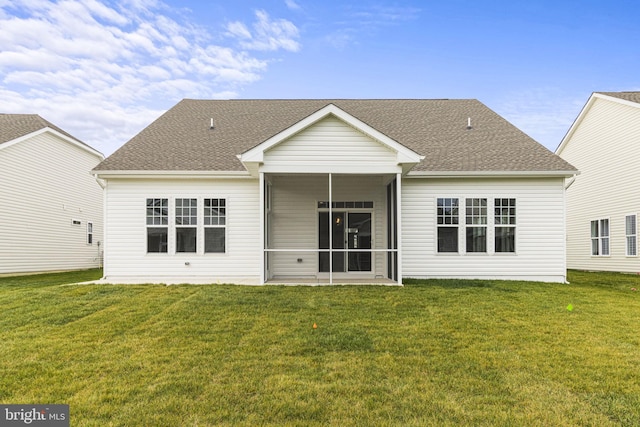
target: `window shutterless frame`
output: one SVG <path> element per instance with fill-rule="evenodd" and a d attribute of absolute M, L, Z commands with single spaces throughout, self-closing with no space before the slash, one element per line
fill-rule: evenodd
<path fill-rule="evenodd" d="M 637 214 L 630 214 L 625 216 L 625 239 L 626 237 L 625 253 L 627 257 L 637 257 Z"/>
<path fill-rule="evenodd" d="M 93 222 L 87 222 L 87 245 L 93 245 Z"/>
<path fill-rule="evenodd" d="M 169 211 L 169 198 L 146 198 L 146 224 L 147 246 L 147 253 L 168 253 Z"/>
<path fill-rule="evenodd" d="M 592 220 L 590 223 L 591 245 L 591 256 L 610 256 L 610 237 L 609 218 L 601 218 L 603 219 Z"/>

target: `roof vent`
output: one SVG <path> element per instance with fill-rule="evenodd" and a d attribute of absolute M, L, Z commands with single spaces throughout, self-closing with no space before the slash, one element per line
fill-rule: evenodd
<path fill-rule="evenodd" d="M 466 126 L 467 130 L 471 130 L 472 128 L 471 123 L 471 119 L 469 116 L 468 120 L 467 127 Z"/>
<path fill-rule="evenodd" d="M 210 129 L 213 130 L 214 128 L 214 121 L 212 117 L 210 120 Z"/>

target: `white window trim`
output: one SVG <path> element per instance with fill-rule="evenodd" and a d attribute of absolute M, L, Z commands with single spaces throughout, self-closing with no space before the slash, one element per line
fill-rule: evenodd
<path fill-rule="evenodd" d="M 633 213 L 625 215 L 625 256 L 632 258 L 638 258 L 638 217 L 637 213 Z M 628 234 L 627 229 L 627 218 L 631 216 L 635 217 L 635 234 Z M 635 247 L 635 254 L 629 254 L 629 248 L 628 241 L 629 237 L 635 237 L 636 242 Z"/>
<path fill-rule="evenodd" d="M 220 196 L 203 196 L 199 202 L 201 205 L 201 216 L 202 220 L 199 225 L 202 231 L 202 238 L 201 253 L 206 256 L 219 256 L 228 254 L 229 250 L 228 242 L 229 243 L 228 235 L 229 231 L 228 227 L 229 221 L 229 199 L 225 194 Z M 205 218 L 204 212 L 205 206 L 204 200 L 209 199 L 225 200 L 225 225 L 205 225 L 204 217 Z M 205 247 L 205 228 L 221 228 L 225 229 L 224 252 L 206 252 Z"/>
<path fill-rule="evenodd" d="M 518 225 L 519 223 L 519 208 L 518 197 L 511 195 L 508 196 L 492 197 L 491 200 L 491 227 L 492 233 L 490 245 L 491 244 L 492 255 L 493 254 L 500 256 L 512 256 L 517 255 L 519 247 L 518 241 L 519 237 Z M 495 217 L 495 199 L 514 199 L 515 203 L 515 224 L 496 224 Z M 495 250 L 495 238 L 496 228 L 513 228 L 515 232 L 514 243 L 514 251 L 509 251 L 499 252 Z"/>
<path fill-rule="evenodd" d="M 591 257 L 600 258 L 604 257 L 605 258 L 611 256 L 611 222 L 610 217 L 604 217 L 595 219 L 589 221 L 589 239 L 590 245 L 589 249 Z M 593 254 L 593 242 L 594 238 L 591 234 L 591 225 L 594 221 L 598 221 L 598 235 L 596 238 L 598 242 L 598 254 Z M 603 243 L 602 228 L 602 221 L 607 220 L 608 230 L 608 234 L 606 237 L 608 240 L 608 253 L 603 255 L 603 248 L 602 241 Z"/>
<path fill-rule="evenodd" d="M 194 196 L 187 196 L 182 195 L 178 196 L 170 197 L 169 203 L 170 207 L 169 212 L 169 224 L 172 225 L 169 231 L 173 238 L 172 254 L 182 256 L 191 256 L 200 253 L 200 242 L 201 238 L 199 230 L 200 230 L 200 220 L 202 217 L 200 210 L 201 198 Z M 196 199 L 196 224 L 180 225 L 176 223 L 177 216 L 176 212 L 178 199 L 183 200 L 187 200 Z M 196 246 L 194 252 L 178 252 L 177 249 L 178 243 L 177 234 L 178 228 L 192 228 L 196 230 Z"/>
<path fill-rule="evenodd" d="M 464 230 L 464 224 L 460 224 L 464 218 L 461 219 L 461 214 L 463 207 L 464 196 L 456 195 L 444 195 L 434 197 L 434 224 L 435 228 L 434 233 L 434 253 L 438 256 L 458 256 L 464 253 L 464 241 L 461 234 L 465 234 L 460 230 Z M 458 224 L 438 224 L 438 199 L 458 199 Z M 440 252 L 438 249 L 438 232 L 440 227 L 444 227 L 451 228 L 455 227 L 458 229 L 457 238 L 457 251 L 453 252 Z"/>
<path fill-rule="evenodd" d="M 513 195 L 480 195 L 471 193 L 471 195 L 435 195 L 434 200 L 434 252 L 436 256 L 469 256 L 473 257 L 482 256 L 516 256 L 518 253 L 519 243 L 518 220 L 519 216 L 518 211 L 518 197 Z M 487 223 L 483 225 L 466 224 L 466 199 L 487 199 Z M 458 225 L 438 224 L 438 199 L 458 199 Z M 495 199 L 515 199 L 515 224 L 495 224 Z M 458 227 L 458 252 L 438 252 L 438 227 Z M 466 227 L 486 227 L 486 252 L 466 252 Z M 514 247 L 514 251 L 510 252 L 495 252 L 495 229 L 498 227 L 507 227 L 515 229 Z"/>
<path fill-rule="evenodd" d="M 489 254 L 490 250 L 489 237 L 489 226 L 490 220 L 489 209 L 491 208 L 489 204 L 489 198 L 485 197 L 465 197 L 463 207 L 462 205 L 464 219 L 463 230 L 463 238 L 464 246 L 460 252 L 471 255 L 484 255 Z M 476 200 L 485 200 L 485 224 L 472 224 L 467 223 L 467 199 Z M 485 251 L 473 251 L 471 252 L 467 251 L 467 228 L 485 228 Z"/>
<path fill-rule="evenodd" d="M 87 221 L 86 228 L 86 243 L 89 247 L 93 245 L 94 237 L 94 223 L 91 221 Z"/>
<path fill-rule="evenodd" d="M 171 253 L 172 237 L 172 226 L 171 222 L 173 217 L 171 214 L 171 209 L 173 208 L 172 197 L 166 195 L 158 196 L 157 195 L 144 197 L 144 222 L 145 226 L 144 231 L 144 252 L 146 256 L 166 256 Z M 147 218 L 146 214 L 147 204 L 147 199 L 167 199 L 167 207 L 168 211 L 167 224 L 146 224 Z M 148 252 L 148 228 L 167 228 L 167 251 L 161 252 Z"/>

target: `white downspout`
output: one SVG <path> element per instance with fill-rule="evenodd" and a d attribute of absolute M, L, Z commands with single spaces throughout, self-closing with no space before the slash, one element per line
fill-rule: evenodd
<path fill-rule="evenodd" d="M 260 238 L 260 250 L 261 254 L 260 259 L 260 280 L 259 284 L 264 285 L 266 280 L 265 277 L 265 258 L 266 254 L 265 245 L 265 213 L 264 186 L 265 182 L 264 177 L 264 173 L 260 171 L 259 176 L 259 208 L 260 224 L 259 228 Z"/>
<path fill-rule="evenodd" d="M 396 246 L 397 254 L 397 272 L 398 276 L 397 281 L 398 285 L 402 285 L 402 216 L 402 206 L 401 201 L 402 189 L 402 174 L 397 172 L 396 181 L 396 228 L 397 248 Z"/>

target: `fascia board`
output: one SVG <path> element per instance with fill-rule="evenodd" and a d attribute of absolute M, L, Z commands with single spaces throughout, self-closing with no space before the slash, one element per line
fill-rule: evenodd
<path fill-rule="evenodd" d="M 568 142 L 572 137 L 574 133 L 583 120 L 598 96 L 596 93 L 592 93 L 591 95 L 577 117 L 574 121 L 555 151 L 555 154 L 560 155 L 562 151 Z"/>

